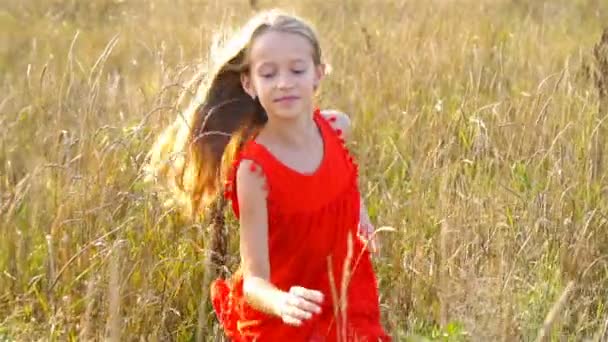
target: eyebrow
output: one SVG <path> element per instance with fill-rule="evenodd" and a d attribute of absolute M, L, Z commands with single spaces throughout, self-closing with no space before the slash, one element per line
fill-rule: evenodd
<path fill-rule="evenodd" d="M 307 62 L 305 60 L 300 58 L 295 58 L 297 59 L 290 60 L 289 63 L 292 64 L 299 63 L 303 63 Z M 277 63 L 271 62 L 264 62 L 260 64 L 259 64 L 256 69 L 259 69 L 269 65 L 273 65 Z"/>

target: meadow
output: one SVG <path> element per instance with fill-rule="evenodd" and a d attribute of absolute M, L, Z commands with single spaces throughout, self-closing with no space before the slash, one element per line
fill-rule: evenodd
<path fill-rule="evenodd" d="M 379 233 L 384 247 L 374 261 L 379 280 L 383 322 L 396 341 L 608 341 L 608 123 L 608 30 L 601 46 L 602 31 L 608 27 L 608 2 L 601 0 L 335 0 L 222 0 L 4 0 L 0 6 L 0 341 L 143 340 L 195 341 L 197 333 L 210 341 L 220 339 L 214 316 L 199 314 L 210 307 L 204 296 L 204 267 L 209 234 L 207 221 L 190 221 L 161 199 L 141 177 L 147 153 L 157 134 L 177 117 L 181 107 L 178 98 L 193 91 L 189 80 L 206 62 L 213 33 L 242 23 L 257 10 L 275 7 L 293 11 L 314 23 L 333 71 L 323 82 L 317 99 L 322 108 L 337 108 L 349 114 L 355 126 L 350 146 L 360 166 L 361 187 L 374 224 L 395 229 Z M 231 254 L 236 260 L 238 225 L 229 219 Z"/>

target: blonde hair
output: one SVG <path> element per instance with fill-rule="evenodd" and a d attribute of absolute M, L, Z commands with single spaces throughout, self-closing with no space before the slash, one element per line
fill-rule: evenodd
<path fill-rule="evenodd" d="M 321 48 L 315 32 L 309 24 L 296 16 L 276 10 L 262 12 L 250 19 L 242 29 L 231 39 L 224 43 L 219 37 L 212 46 L 209 63 L 194 79 L 200 82 L 194 99 L 184 112 L 180 113 L 172 125 L 165 129 L 154 144 L 149 154 L 149 162 L 146 168 L 148 179 L 152 179 L 168 190 L 170 202 L 179 205 L 190 216 L 201 215 L 208 206 L 220 193 L 227 170 L 245 140 L 249 138 L 267 122 L 267 115 L 258 100 L 252 99 L 244 90 L 241 83 L 241 74 L 249 72 L 249 50 L 254 40 L 265 32 L 274 31 L 296 34 L 306 38 L 313 48 L 313 61 L 317 66 L 322 64 Z"/>

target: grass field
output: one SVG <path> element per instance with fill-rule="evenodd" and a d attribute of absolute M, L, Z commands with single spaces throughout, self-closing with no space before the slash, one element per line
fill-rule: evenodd
<path fill-rule="evenodd" d="M 257 0 L 254 5 L 260 8 L 280 7 L 294 10 L 315 24 L 334 72 L 322 84 L 318 102 L 325 108 L 337 108 L 349 113 L 355 125 L 351 147 L 361 166 L 362 188 L 374 223 L 396 229 L 382 234 L 383 250 L 375 263 L 380 282 L 383 322 L 396 340 L 498 341 L 541 340 L 608 340 L 608 135 L 597 80 L 608 79 L 608 48 L 603 72 L 593 51 L 608 23 L 608 2 L 601 0 L 473 0 L 283 1 Z M 117 339 L 193 341 L 199 321 L 206 237 L 205 222 L 189 223 L 161 201 L 142 180 L 140 171 L 155 135 L 178 115 L 177 97 L 207 53 L 214 29 L 243 23 L 254 11 L 251 1 L 238 0 L 4 0 L 0 6 L 0 341 Z M 231 224 L 231 248 L 236 254 L 238 226 Z M 201 321 L 214 341 L 214 317 Z"/>

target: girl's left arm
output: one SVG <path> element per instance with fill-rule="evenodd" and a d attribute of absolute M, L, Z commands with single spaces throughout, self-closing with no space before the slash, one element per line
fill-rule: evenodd
<path fill-rule="evenodd" d="M 366 238 L 371 248 L 372 252 L 376 253 L 378 250 L 378 244 L 374 235 L 375 229 L 370 218 L 362 196 L 361 194 L 360 199 L 359 234 Z M 334 129 L 339 129 L 340 135 L 342 139 L 347 140 L 350 135 L 352 129 L 351 126 L 351 120 L 345 113 L 335 110 L 322 110 L 321 114 L 327 119 Z"/>

